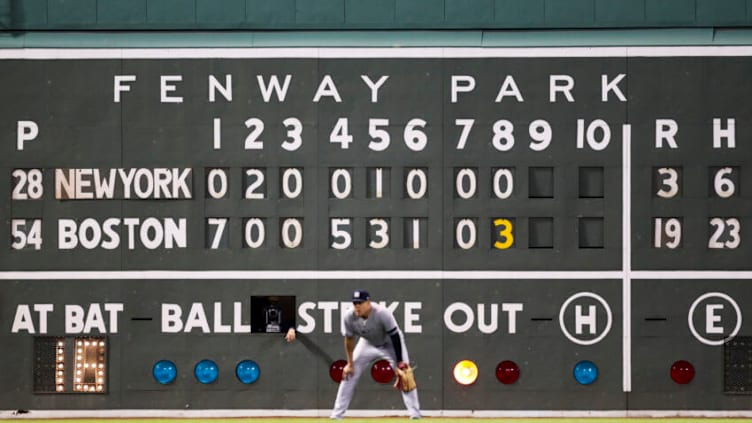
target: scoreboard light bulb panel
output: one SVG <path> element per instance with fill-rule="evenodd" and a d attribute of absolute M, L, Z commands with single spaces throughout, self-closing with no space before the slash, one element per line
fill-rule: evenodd
<path fill-rule="evenodd" d="M 216 363 L 209 359 L 205 359 L 200 361 L 195 365 L 194 372 L 195 377 L 198 382 L 202 384 L 209 384 L 214 383 L 217 379 L 219 375 L 219 369 Z"/>
<path fill-rule="evenodd" d="M 515 362 L 508 360 L 504 360 L 498 364 L 496 370 L 495 374 L 499 382 L 506 385 L 513 384 L 519 379 L 520 375 L 520 371 L 519 366 Z"/>
<path fill-rule="evenodd" d="M 678 360 L 671 365 L 670 371 L 670 375 L 672 380 L 677 384 L 681 385 L 685 385 L 691 382 L 695 375 L 695 369 L 693 365 L 688 361 L 684 360 Z"/>
<path fill-rule="evenodd" d="M 177 375 L 177 368 L 173 361 L 167 360 L 161 360 L 154 364 L 152 371 L 153 378 L 160 384 L 165 385 L 172 383 L 175 379 Z"/>
<path fill-rule="evenodd" d="M 258 379 L 260 375 L 260 369 L 259 364 L 252 360 L 243 360 L 237 364 L 236 369 L 236 375 L 238 379 L 241 383 L 249 385 L 255 383 Z"/>
<path fill-rule="evenodd" d="M 590 385 L 594 383 L 597 379 L 599 374 L 598 368 L 594 362 L 587 360 L 582 360 L 575 365 L 573 369 L 573 377 L 579 384 L 584 385 Z"/>
<path fill-rule="evenodd" d="M 371 370 L 371 375 L 374 380 L 378 383 L 383 384 L 391 383 L 395 377 L 395 373 L 390 364 L 387 360 L 382 359 L 377 361 L 373 363 Z"/>
<path fill-rule="evenodd" d="M 456 382 L 462 385 L 467 386 L 471 385 L 475 383 L 477 379 L 479 374 L 478 369 L 476 363 L 470 360 L 462 360 L 456 364 L 453 371 L 453 375 Z"/>
<path fill-rule="evenodd" d="M 329 370 L 329 374 L 332 381 L 338 384 L 342 381 L 343 377 L 343 370 L 347 363 L 345 360 L 340 359 L 331 363 Z"/>
<path fill-rule="evenodd" d="M 107 337 L 54 337 L 40 336 L 34 338 L 34 364 L 33 368 L 35 393 L 107 393 Z"/>

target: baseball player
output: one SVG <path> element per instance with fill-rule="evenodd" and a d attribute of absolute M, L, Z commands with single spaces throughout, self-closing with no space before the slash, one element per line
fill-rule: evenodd
<path fill-rule="evenodd" d="M 374 360 L 385 359 L 389 361 L 393 369 L 406 368 L 409 362 L 408 352 L 405 344 L 403 335 L 393 315 L 387 308 L 371 302 L 369 292 L 362 290 L 355 290 L 352 295 L 353 309 L 346 312 L 343 318 L 344 328 L 343 333 L 347 363 L 343 370 L 343 378 L 340 384 L 331 417 L 333 419 L 341 419 L 347 410 L 359 379 Z M 421 417 L 417 389 L 402 393 L 403 400 L 411 419 L 417 419 Z M 355 338 L 356 334 L 360 338 L 356 343 Z"/>

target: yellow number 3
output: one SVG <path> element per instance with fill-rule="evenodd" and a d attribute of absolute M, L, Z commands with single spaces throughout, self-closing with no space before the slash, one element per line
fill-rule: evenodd
<path fill-rule="evenodd" d="M 498 218 L 493 221 L 495 228 L 501 228 L 498 233 L 501 240 L 494 241 L 494 247 L 497 249 L 507 249 L 513 245 L 514 241 L 514 237 L 512 233 L 513 226 L 511 221 L 507 219 L 502 218 Z"/>

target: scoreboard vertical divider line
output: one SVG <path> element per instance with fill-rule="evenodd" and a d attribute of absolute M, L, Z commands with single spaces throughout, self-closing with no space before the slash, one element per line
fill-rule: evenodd
<path fill-rule="evenodd" d="M 623 127 L 622 142 L 622 201 L 622 227 L 623 231 L 622 238 L 622 251 L 623 255 L 622 272 L 622 292 L 623 312 L 622 316 L 623 328 L 623 392 L 631 392 L 631 125 L 626 123 Z"/>

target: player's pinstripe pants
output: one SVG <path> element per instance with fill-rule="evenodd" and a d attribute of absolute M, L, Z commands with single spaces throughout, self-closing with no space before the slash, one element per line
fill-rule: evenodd
<path fill-rule="evenodd" d="M 354 371 L 347 379 L 343 379 L 340 384 L 331 418 L 341 419 L 347 410 L 353 396 L 355 388 L 360 378 L 369 367 L 373 361 L 380 359 L 384 359 L 388 360 L 393 369 L 397 367 L 396 358 L 392 344 L 390 343 L 377 347 L 372 345 L 364 339 L 360 337 L 353 352 L 353 367 Z M 407 393 L 402 392 L 403 401 L 411 418 L 417 418 L 421 417 L 417 389 Z M 409 357 L 403 335 L 400 331 L 400 337 L 402 338 L 403 354 L 403 358 L 405 362 L 409 362 Z"/>

